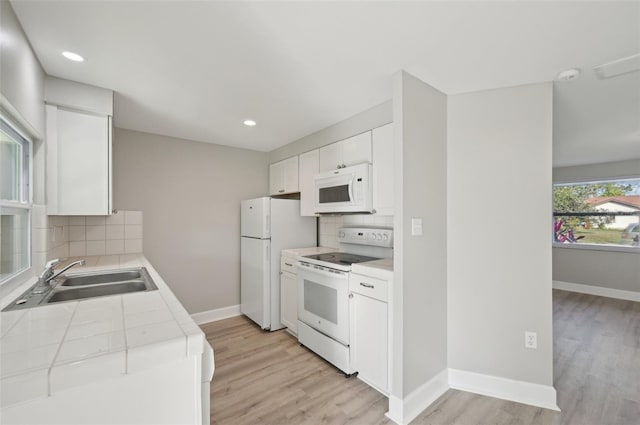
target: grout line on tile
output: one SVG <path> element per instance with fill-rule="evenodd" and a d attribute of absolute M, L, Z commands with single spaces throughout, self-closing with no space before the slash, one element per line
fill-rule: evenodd
<path fill-rule="evenodd" d="M 23 317 L 26 313 L 26 310 L 22 312 L 21 313 L 17 319 L 12 323 L 2 335 L 2 337 L 3 337 L 10 332 Z"/>
<path fill-rule="evenodd" d="M 120 296 L 121 312 L 122 320 L 122 324 L 124 336 L 125 354 L 125 374 L 129 374 L 128 364 L 128 360 L 129 348 L 127 339 L 126 326 L 125 317 L 123 296 Z"/>
<path fill-rule="evenodd" d="M 51 375 L 52 369 L 56 362 L 56 360 L 64 343 L 65 339 L 77 310 L 79 302 L 76 302 L 71 316 L 65 329 L 65 331 L 59 344 L 56 350 L 56 352 L 53 358 L 50 366 L 47 373 L 47 396 L 51 397 Z"/>

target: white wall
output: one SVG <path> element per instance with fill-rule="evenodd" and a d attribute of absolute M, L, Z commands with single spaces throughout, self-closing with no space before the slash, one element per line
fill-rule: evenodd
<path fill-rule="evenodd" d="M 626 161 L 622 161 L 565 167 L 558 167 L 553 169 L 553 184 L 562 183 L 584 182 L 595 181 L 605 179 L 640 177 L 640 159 L 631 159 Z"/>
<path fill-rule="evenodd" d="M 32 127 L 43 137 L 45 131 L 44 98 L 44 72 L 37 58 L 32 50 L 28 40 L 9 2 L 0 0 L 0 23 L 2 30 L 2 43 L 0 43 L 0 90 L 2 94 Z"/>
<path fill-rule="evenodd" d="M 392 105 L 390 100 L 360 113 L 354 116 L 283 146 L 270 152 L 270 164 L 283 159 L 309 151 L 347 138 L 392 122 Z"/>
<path fill-rule="evenodd" d="M 394 342 L 392 396 L 403 399 L 447 368 L 447 294 L 446 183 L 447 96 L 404 71 L 394 75 L 393 85 L 395 181 L 395 213 L 394 227 L 395 244 L 393 297 L 394 301 L 394 336 L 400 336 L 399 341 Z M 411 236 L 411 221 L 413 217 L 423 219 L 424 236 Z"/>
<path fill-rule="evenodd" d="M 260 152 L 177 139 L 115 128 L 113 141 L 114 205 L 116 209 L 137 210 L 143 211 L 144 253 L 189 312 L 194 313 L 240 304 L 240 200 L 266 195 L 268 191 L 268 154 Z"/>
<path fill-rule="evenodd" d="M 640 292 L 640 254 L 636 253 L 606 251 L 602 250 L 588 250 L 553 247 L 553 280 L 558 281 L 583 285 L 595 286 L 618 290 Z M 553 183 L 559 183 L 584 182 L 619 178 L 640 177 L 640 159 L 634 159 L 625 161 L 566 167 L 553 168 Z"/>
<path fill-rule="evenodd" d="M 44 73 L 9 2 L 2 0 L 0 4 L 0 26 L 2 33 L 2 39 L 0 45 L 0 108 L 3 115 L 9 116 L 20 125 L 34 141 L 32 162 L 34 171 L 33 178 L 33 202 L 39 206 L 33 208 L 32 224 L 47 219 L 44 215 L 45 191 L 45 152 L 43 139 L 45 131 L 44 98 Z M 0 299 L 11 292 L 22 281 L 16 281 L 0 286 Z M 33 275 L 33 269 L 37 269 L 43 265 L 43 256 L 34 255 L 33 268 L 26 274 Z M 46 251 L 46 242 L 38 247 L 41 251 Z M 32 252 L 37 251 L 32 246 Z"/>
<path fill-rule="evenodd" d="M 447 152 L 448 212 L 448 356 L 450 368 L 547 386 L 553 386 L 552 292 L 550 227 L 552 168 L 552 85 L 546 83 L 450 96 L 448 104 L 448 148 Z M 538 349 L 534 350 L 524 348 L 524 331 L 537 331 Z"/>

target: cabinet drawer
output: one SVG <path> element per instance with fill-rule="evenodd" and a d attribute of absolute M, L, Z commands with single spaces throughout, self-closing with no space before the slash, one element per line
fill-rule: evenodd
<path fill-rule="evenodd" d="M 351 273 L 349 283 L 349 288 L 351 292 L 362 294 L 381 301 L 387 302 L 388 298 L 387 289 L 388 289 L 388 285 L 387 281 L 362 275 Z"/>
<path fill-rule="evenodd" d="M 286 272 L 284 271 L 289 272 L 295 274 L 297 274 L 296 263 L 297 261 L 289 257 L 283 257 L 285 256 L 281 257 L 281 271 Z"/>

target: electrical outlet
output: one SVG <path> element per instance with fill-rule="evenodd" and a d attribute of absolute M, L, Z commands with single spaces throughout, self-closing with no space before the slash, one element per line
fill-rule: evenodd
<path fill-rule="evenodd" d="M 412 236 L 421 236 L 423 235 L 423 231 L 422 218 L 412 218 L 411 221 L 411 232 Z"/>
<path fill-rule="evenodd" d="M 525 348 L 533 349 L 537 349 L 537 333 L 535 332 L 525 331 Z"/>

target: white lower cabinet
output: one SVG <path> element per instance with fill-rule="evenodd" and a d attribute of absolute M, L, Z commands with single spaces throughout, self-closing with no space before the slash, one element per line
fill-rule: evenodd
<path fill-rule="evenodd" d="M 386 281 L 362 275 L 351 273 L 349 286 L 350 290 L 350 362 L 353 370 L 358 371 L 358 377 L 365 382 L 384 394 L 388 394 L 388 312 L 387 295 L 388 285 Z"/>
<path fill-rule="evenodd" d="M 281 305 L 281 321 L 291 333 L 297 335 L 298 331 L 297 288 L 296 259 L 282 255 L 281 260 L 280 285 Z"/>

